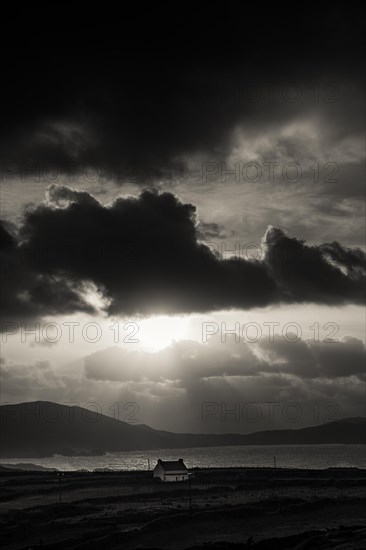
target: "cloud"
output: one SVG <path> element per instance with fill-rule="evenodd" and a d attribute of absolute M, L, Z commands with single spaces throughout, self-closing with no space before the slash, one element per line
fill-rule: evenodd
<path fill-rule="evenodd" d="M 228 233 L 224 226 L 212 222 L 208 223 L 201 221 L 197 228 L 197 238 L 205 241 L 218 238 L 222 239 L 228 236 Z"/>
<path fill-rule="evenodd" d="M 301 340 L 295 343 L 285 341 L 277 334 L 273 342 L 262 341 L 255 345 L 237 341 L 230 336 L 224 344 L 216 335 L 205 344 L 190 341 L 173 343 L 170 347 L 155 354 L 142 352 L 138 354 L 117 348 L 112 348 L 84 357 L 85 379 L 101 385 L 107 390 L 110 384 L 121 388 L 121 392 L 131 391 L 140 405 L 143 421 L 166 429 L 179 430 L 227 432 L 285 427 L 294 428 L 290 415 L 299 415 L 296 426 L 306 425 L 331 419 L 334 413 L 340 417 L 362 415 L 364 405 L 363 370 L 365 350 L 361 341 L 350 337 L 336 343 L 317 343 Z M 202 408 L 205 402 L 214 404 L 218 411 L 207 423 L 202 422 Z M 241 412 L 240 421 L 235 421 L 232 412 L 237 407 Z M 339 359 L 333 360 L 338 355 Z"/>
<path fill-rule="evenodd" d="M 364 252 L 359 249 L 352 250 L 343 248 L 339 243 L 333 243 L 316 246 L 309 246 L 297 239 L 288 237 L 281 229 L 269 226 L 263 239 L 263 244 L 265 248 L 265 262 L 270 268 L 274 278 L 289 302 L 317 302 L 331 305 L 347 303 L 363 303 L 365 290 L 366 256 Z M 332 261 L 328 261 L 329 256 Z"/>
<path fill-rule="evenodd" d="M 61 392 L 68 386 L 69 378 L 58 375 L 54 370 L 48 361 L 36 361 L 32 364 L 19 364 L 4 357 L 3 356 L 1 364 L 1 380 L 4 393 L 2 397 L 3 402 L 5 393 L 7 397 L 16 399 L 20 396 L 34 396 L 38 398 L 48 395 L 50 399 L 53 398 L 57 399 Z"/>
<path fill-rule="evenodd" d="M 273 342 L 263 340 L 254 345 L 241 341 L 237 343 L 232 335 L 223 343 L 218 336 L 211 337 L 206 344 L 190 341 L 175 342 L 165 349 L 155 353 L 130 351 L 116 346 L 84 357 L 84 369 L 73 375 L 62 374 L 48 362 L 37 361 L 27 364 L 18 364 L 5 359 L 1 360 L 2 401 L 15 401 L 44 399 L 67 403 L 75 402 L 112 416 L 117 414 L 123 420 L 133 408 L 139 421 L 157 428 L 179 431 L 216 432 L 251 431 L 276 427 L 295 427 L 290 418 L 296 410 L 301 413 L 295 426 L 326 422 L 334 412 L 339 417 L 363 415 L 364 406 L 363 370 L 365 349 L 361 341 L 348 336 L 337 343 L 317 343 L 307 340 L 291 343 L 276 334 Z M 206 423 L 201 420 L 203 403 L 216 403 L 219 412 Z M 237 424 L 230 413 L 237 405 L 246 413 Z M 251 419 L 258 413 L 255 423 Z M 222 420 L 221 409 L 225 413 Z"/>
<path fill-rule="evenodd" d="M 303 379 L 334 379 L 353 376 L 361 378 L 364 372 L 365 348 L 361 340 L 348 336 L 340 340 L 327 339 L 317 342 L 309 340 L 296 340 L 293 334 L 293 343 L 276 334 L 273 342 L 263 341 L 259 346 L 266 364 L 270 366 L 273 372 L 295 375 Z"/>
<path fill-rule="evenodd" d="M 324 377 L 346 377 L 351 375 L 358 376 L 362 381 L 365 373 L 365 349 L 361 341 L 355 337 L 348 336 L 339 343 L 331 343 L 323 342 L 316 346 L 314 350 L 317 361 L 320 366 L 321 372 Z"/>
<path fill-rule="evenodd" d="M 21 41 L 9 51 L 1 73 L 8 86 L 3 91 L 6 106 L 0 132 L 0 144 L 4 160 L 28 167 L 58 168 L 66 174 L 72 167 L 92 166 L 113 175 L 120 169 L 144 184 L 149 180 L 159 179 L 184 171 L 183 155 L 199 152 L 225 152 L 234 129 L 239 125 L 249 129 L 275 125 L 277 121 L 307 115 L 310 109 L 343 129 L 345 119 L 350 130 L 363 126 L 359 113 L 359 99 L 362 95 L 362 17 L 357 6 L 350 10 L 342 4 L 316 6 L 316 18 L 312 9 L 289 21 L 276 6 L 266 8 L 265 12 L 258 6 L 246 7 L 245 20 L 229 11 L 218 16 L 215 10 L 180 14 L 180 29 L 175 24 L 170 30 L 157 13 L 144 19 L 139 11 L 121 31 L 119 18 L 102 14 L 100 10 L 75 8 L 72 13 L 59 14 L 58 20 L 41 24 L 44 7 L 25 11 L 23 23 L 18 21 L 18 37 Z M 343 94 L 348 85 L 357 90 L 350 102 L 344 94 L 333 110 L 333 90 L 326 87 L 328 82 L 336 84 Z M 295 86 L 301 86 L 303 91 L 301 102 L 285 101 L 283 89 L 293 99 Z M 270 83 L 277 89 L 274 104 L 268 89 Z M 260 88 L 259 102 L 251 100 L 256 88 Z M 32 31 L 38 24 L 43 28 L 39 37 Z M 319 84 L 319 95 L 313 88 Z M 100 37 L 96 47 L 95 36 Z"/>
<path fill-rule="evenodd" d="M 110 300 L 109 313 L 142 313 L 206 311 L 211 309 L 229 307 L 250 307 L 254 305 L 267 305 L 275 295 L 275 285 L 268 275 L 265 268 L 257 262 L 221 261 L 212 254 L 209 249 L 197 242 L 196 211 L 193 205 L 180 203 L 173 194 L 143 191 L 138 198 L 126 197 L 117 199 L 108 207 L 104 207 L 86 193 L 80 193 L 62 187 L 49 190 L 49 205 L 42 205 L 27 213 L 20 231 L 21 246 L 20 251 L 28 255 L 31 268 L 47 277 L 56 276 L 75 285 L 90 281 Z M 58 208 L 59 203 L 68 199 L 65 208 Z"/>
<path fill-rule="evenodd" d="M 324 304 L 362 303 L 364 290 L 365 254 L 359 249 L 345 249 L 338 242 L 311 247 L 299 240 L 287 236 L 281 229 L 269 227 L 263 239 L 265 252 L 263 260 L 234 258 L 222 259 L 207 246 L 199 242 L 199 227 L 196 209 L 192 204 L 182 204 L 174 194 L 148 190 L 141 192 L 138 197 L 127 196 L 118 198 L 105 207 L 87 192 L 82 192 L 62 186 L 50 186 L 47 202 L 27 211 L 16 239 L 3 227 L 1 233 L 3 261 L 3 318 L 7 321 L 23 317 L 27 318 L 78 311 L 93 313 L 96 309 L 87 298 L 88 289 L 92 288 L 103 297 L 105 311 L 109 314 L 137 314 L 199 312 L 233 308 L 246 309 L 282 302 L 289 303 L 310 302 Z"/>
<path fill-rule="evenodd" d="M 360 273 L 365 273 L 366 269 L 366 255 L 359 249 L 351 249 L 342 247 L 337 241 L 329 244 L 325 244 L 320 247 L 322 254 L 329 257 L 331 261 L 343 268 L 349 277 L 356 276 Z"/>
<path fill-rule="evenodd" d="M 191 341 L 179 341 L 158 352 L 132 351 L 115 346 L 86 356 L 84 360 L 84 370 L 87 378 L 96 380 L 143 383 L 148 382 L 156 382 L 179 381 L 182 386 L 190 385 L 200 380 L 230 379 L 277 376 L 283 377 L 283 383 L 288 376 L 298 377 L 303 380 L 309 379 L 334 379 L 353 376 L 362 377 L 364 370 L 365 349 L 361 340 L 348 336 L 341 340 L 317 342 L 302 339 L 290 341 L 277 334 L 272 341 L 266 338 L 255 344 L 249 344 L 241 340 L 237 342 L 232 334 L 224 343 L 218 336 L 209 337 L 207 344 Z"/>
<path fill-rule="evenodd" d="M 70 280 L 49 271 L 44 273 L 35 269 L 27 255 L 27 251 L 18 246 L 17 242 L 0 222 L 1 286 L 0 292 L 2 317 L 4 323 L 24 322 L 41 318 L 46 315 L 68 314 L 78 310 L 87 313 L 93 313 L 93 308 L 82 297 L 83 283 Z"/>
<path fill-rule="evenodd" d="M 177 381 L 185 381 L 227 376 L 241 376 L 245 373 L 255 375 L 260 367 L 260 362 L 247 345 L 232 347 L 229 354 L 227 347 L 218 342 L 219 345 L 214 346 L 212 342 L 209 347 L 194 341 L 182 341 L 174 343 L 161 351 L 154 353 L 139 351 L 132 352 L 118 347 L 110 348 L 87 356 L 84 361 L 84 367 L 87 378 L 99 380 L 111 380 L 123 382 L 137 382 L 152 381 L 156 382 Z"/>

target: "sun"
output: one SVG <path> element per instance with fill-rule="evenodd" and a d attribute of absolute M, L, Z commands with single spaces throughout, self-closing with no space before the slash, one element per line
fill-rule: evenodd
<path fill-rule="evenodd" d="M 138 322 L 139 328 L 137 337 L 141 346 L 151 351 L 158 351 L 170 345 L 171 341 L 177 341 L 186 339 L 189 322 L 188 317 L 175 316 L 159 315 Z"/>

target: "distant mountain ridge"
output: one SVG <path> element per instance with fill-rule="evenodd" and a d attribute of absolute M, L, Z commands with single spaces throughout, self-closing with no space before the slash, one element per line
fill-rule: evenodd
<path fill-rule="evenodd" d="M 176 433 L 158 430 L 145 425 L 133 425 L 80 407 L 63 405 L 44 401 L 0 406 L 0 420 L 1 424 L 0 437 L 1 458 L 40 458 L 52 456 L 56 454 L 66 456 L 91 456 L 102 455 L 108 452 L 216 446 L 243 445 L 329 444 L 335 443 L 344 444 L 366 444 L 366 418 L 348 418 L 306 428 L 262 431 L 249 434 L 206 434 Z"/>

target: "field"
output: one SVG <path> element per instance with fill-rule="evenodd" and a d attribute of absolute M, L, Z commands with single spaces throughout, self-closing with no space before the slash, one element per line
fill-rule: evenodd
<path fill-rule="evenodd" d="M 190 488 L 188 482 L 165 484 L 153 481 L 151 472 L 70 472 L 59 475 L 55 472 L 22 472 L 3 469 L 0 473 L 0 513 L 2 548 L 12 550 L 40 548 L 76 550 L 87 549 L 123 550 L 149 548 L 259 549 L 362 549 L 366 535 L 365 505 L 366 471 L 357 469 L 304 470 L 248 468 L 194 469 Z"/>

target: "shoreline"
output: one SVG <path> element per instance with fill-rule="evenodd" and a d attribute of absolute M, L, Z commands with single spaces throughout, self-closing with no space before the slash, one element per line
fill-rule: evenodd
<path fill-rule="evenodd" d="M 31 463 L 15 463 L 13 464 L 0 462 L 0 477 L 2 473 L 17 472 L 45 473 L 60 472 L 71 474 L 86 473 L 122 474 L 127 475 L 129 474 L 134 475 L 152 473 L 153 469 L 142 469 L 104 468 L 86 469 L 64 470 L 56 468 L 43 467 L 42 465 Z M 366 468 L 355 466 L 333 466 L 321 468 L 307 468 L 280 466 L 232 466 L 222 467 L 218 466 L 204 467 L 197 466 L 189 469 L 190 472 L 211 471 L 233 471 L 266 471 L 270 472 L 275 471 L 290 472 L 288 471 L 307 472 L 348 471 L 362 471 L 366 472 Z"/>
<path fill-rule="evenodd" d="M 160 449 L 149 451 L 140 451 L 116 452 L 95 456 L 72 456 L 56 455 L 45 457 L 30 456 L 26 457 L 16 456 L 8 457 L 5 452 L 0 459 L 0 467 L 4 466 L 13 467 L 20 464 L 23 469 L 39 469 L 44 468 L 63 471 L 93 470 L 101 471 L 145 471 L 154 467 L 158 459 L 169 460 L 177 460 L 183 457 L 185 463 L 189 469 L 198 468 L 250 468 L 254 467 L 267 468 L 290 468 L 315 470 L 333 468 L 366 468 L 365 444 L 324 444 L 323 445 L 243 446 L 219 447 L 198 447 L 186 449 Z"/>

